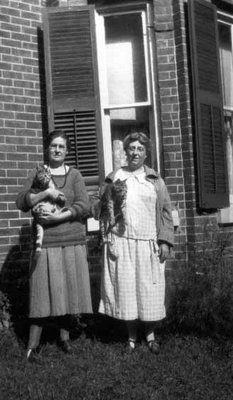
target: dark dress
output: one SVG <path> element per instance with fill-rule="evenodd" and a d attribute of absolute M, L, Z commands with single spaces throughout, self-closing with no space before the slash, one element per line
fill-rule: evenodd
<path fill-rule="evenodd" d="M 60 191 L 64 193 L 66 200 L 65 207 L 71 211 L 72 217 L 70 221 L 59 224 L 44 227 L 44 237 L 42 247 L 42 251 L 36 265 L 31 264 L 30 283 L 30 317 L 37 318 L 51 316 L 58 316 L 68 314 L 92 313 L 89 272 L 86 254 L 86 231 L 83 219 L 87 213 L 89 205 L 88 200 L 88 196 L 83 179 L 79 171 L 71 167 L 65 176 L 53 176 L 53 179 Z M 35 174 L 35 169 L 30 175 L 23 189 L 18 195 L 16 203 L 19 209 L 23 211 L 28 211 L 31 207 L 30 201 L 28 196 Z"/>

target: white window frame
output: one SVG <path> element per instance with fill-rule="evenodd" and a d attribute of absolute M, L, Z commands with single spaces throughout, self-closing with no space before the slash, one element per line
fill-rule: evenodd
<path fill-rule="evenodd" d="M 229 207 L 219 210 L 218 221 L 221 224 L 232 224 L 233 222 L 233 194 L 229 193 L 229 203 L 230 203 Z M 233 62 L 233 17 L 230 15 L 222 12 L 218 12 L 218 23 L 220 23 L 230 27 L 231 31 L 231 38 L 232 50 L 231 48 L 232 54 L 232 64 Z M 229 111 L 233 113 L 233 107 L 228 107 L 224 106 L 224 112 L 225 112 Z M 232 88 L 233 91 L 233 82 L 231 82 Z"/>
<path fill-rule="evenodd" d="M 155 81 L 155 75 L 156 71 L 154 69 L 155 62 L 154 58 L 152 33 L 150 28 L 152 24 L 151 17 L 152 19 L 151 6 L 147 3 L 143 3 L 140 8 L 132 5 L 130 9 L 124 5 L 117 7 L 117 11 L 109 7 L 107 11 L 100 11 L 96 10 L 95 15 L 97 46 L 97 58 L 99 75 L 100 97 L 101 115 L 103 138 L 104 172 L 106 176 L 113 169 L 112 154 L 111 132 L 109 111 L 112 110 L 145 107 L 151 107 L 153 116 L 150 124 L 155 132 L 150 132 L 150 135 L 155 146 L 155 154 L 152 154 L 152 163 L 156 158 L 157 162 L 158 170 L 160 170 L 160 164 L 161 164 L 159 148 L 160 148 L 157 109 L 156 104 Z M 105 41 L 104 18 L 108 16 L 134 14 L 136 13 L 140 13 L 142 18 L 145 58 L 146 79 L 147 93 L 147 101 L 143 102 L 137 102 L 129 104 L 109 104 L 108 101 L 107 75 L 106 64 Z"/>

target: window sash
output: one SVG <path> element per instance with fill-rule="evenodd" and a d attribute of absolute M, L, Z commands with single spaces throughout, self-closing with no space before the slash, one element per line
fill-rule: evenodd
<path fill-rule="evenodd" d="M 97 11 L 96 13 L 97 39 L 97 46 L 99 58 L 100 83 L 102 90 L 101 89 L 102 105 L 103 109 L 107 110 L 113 109 L 130 108 L 134 107 L 139 106 L 151 105 L 151 92 L 150 73 L 149 50 L 146 28 L 147 26 L 147 19 L 145 10 L 130 10 L 132 11 L 111 12 L 100 14 Z M 107 81 L 107 71 L 106 67 L 107 63 L 106 51 L 105 32 L 104 19 L 109 16 L 137 14 L 141 14 L 142 22 L 142 28 L 143 44 L 145 64 L 146 84 L 147 100 L 145 101 L 122 103 L 114 103 L 112 105 L 109 99 Z"/>
<path fill-rule="evenodd" d="M 157 118 L 157 107 L 155 91 L 156 89 L 155 72 L 155 63 L 153 51 L 154 44 L 153 33 L 149 28 L 152 23 L 153 14 L 150 6 L 147 2 L 136 5 L 122 5 L 118 7 L 113 7 L 106 9 L 97 10 L 95 15 L 97 38 L 97 55 L 99 70 L 101 115 L 103 136 L 103 146 L 105 170 L 105 175 L 113 169 L 113 161 L 111 156 L 113 152 L 111 136 L 111 121 L 110 117 L 111 111 L 126 110 L 131 108 L 137 110 L 144 108 L 148 108 L 148 124 L 151 135 L 153 150 L 151 157 L 151 163 L 154 168 L 160 171 L 161 157 L 161 149 L 159 133 L 159 124 Z M 143 38 L 145 57 L 146 85 L 147 93 L 147 101 L 123 103 L 121 104 L 110 104 L 108 101 L 108 95 L 106 63 L 105 44 L 105 31 L 104 20 L 105 16 L 134 14 L 136 13 L 141 14 L 142 18 L 143 34 Z"/>

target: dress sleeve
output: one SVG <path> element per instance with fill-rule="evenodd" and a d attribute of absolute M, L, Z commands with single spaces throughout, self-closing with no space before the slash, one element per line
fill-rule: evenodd
<path fill-rule="evenodd" d="M 69 209 L 71 211 L 72 215 L 72 219 L 77 219 L 84 218 L 88 216 L 90 207 L 89 206 L 89 199 L 87 191 L 85 185 L 84 180 L 81 174 L 78 170 L 75 170 L 74 177 L 73 181 L 72 182 L 73 188 L 72 189 L 74 192 L 74 200 Z"/>
<path fill-rule="evenodd" d="M 24 212 L 28 212 L 32 207 L 32 204 L 31 204 L 29 195 L 31 191 L 31 187 L 36 174 L 36 170 L 35 169 L 30 172 L 22 190 L 18 193 L 16 200 L 16 205 L 18 209 Z"/>
<path fill-rule="evenodd" d="M 174 244 L 174 228 L 172 214 L 172 210 L 170 197 L 166 186 L 162 178 L 160 178 L 160 189 L 159 200 L 160 200 L 158 205 L 160 209 L 159 211 L 160 213 L 160 228 L 158 234 L 158 242 L 160 243 L 164 242 L 167 243 L 171 248 Z"/>

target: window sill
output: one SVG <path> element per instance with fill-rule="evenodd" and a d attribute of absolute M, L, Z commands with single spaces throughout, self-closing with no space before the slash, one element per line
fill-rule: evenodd
<path fill-rule="evenodd" d="M 218 224 L 221 225 L 233 225 L 233 203 L 231 203 L 229 207 L 219 210 L 218 215 Z"/>

